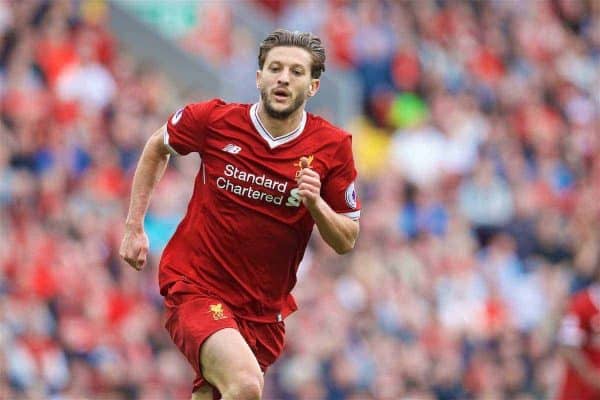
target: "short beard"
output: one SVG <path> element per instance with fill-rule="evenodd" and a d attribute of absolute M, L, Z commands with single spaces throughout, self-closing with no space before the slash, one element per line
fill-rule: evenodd
<path fill-rule="evenodd" d="M 264 109 L 268 116 L 274 119 L 281 120 L 287 119 L 291 115 L 300 108 L 305 101 L 306 97 L 302 92 L 297 97 L 289 107 L 282 110 L 277 110 L 273 108 L 268 100 L 268 94 L 265 88 L 260 90 L 260 95 Z"/>

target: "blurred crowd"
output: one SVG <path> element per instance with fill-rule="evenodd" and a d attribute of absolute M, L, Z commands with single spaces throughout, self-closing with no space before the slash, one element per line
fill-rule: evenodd
<path fill-rule="evenodd" d="M 354 252 L 340 258 L 315 235 L 300 268 L 295 294 L 301 309 L 288 318 L 285 354 L 266 374 L 265 399 L 313 400 L 478 399 L 550 399 L 561 381 L 562 363 L 555 347 L 555 329 L 569 295 L 594 281 L 600 267 L 600 71 L 600 3 L 587 0 L 503 1 L 295 1 L 255 0 L 254 6 L 267 12 L 274 26 L 317 32 L 324 38 L 331 67 L 355 71 L 363 85 L 365 111 L 346 127 L 353 135 L 363 204 L 360 239 Z M 193 156 L 174 159 L 155 194 L 146 221 L 152 253 L 145 270 L 137 273 L 120 262 L 118 253 L 132 175 L 145 140 L 183 103 L 208 97 L 209 93 L 179 94 L 161 72 L 132 58 L 109 30 L 107 4 L 99 1 L 0 2 L 0 237 L 0 398 L 13 399 L 188 399 L 193 373 L 164 330 L 162 300 L 158 292 L 156 266 L 162 248 L 185 211 L 199 160 Z M 212 17 L 221 29 L 205 31 L 228 50 L 210 61 L 225 66 L 254 61 L 252 42 L 237 59 L 239 42 L 219 42 L 242 37 L 229 19 Z"/>

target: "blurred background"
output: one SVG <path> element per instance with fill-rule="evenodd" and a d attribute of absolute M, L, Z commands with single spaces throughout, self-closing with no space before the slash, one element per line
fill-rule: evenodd
<path fill-rule="evenodd" d="M 311 31 L 322 36 L 329 56 L 321 90 L 308 108 L 351 131 L 360 178 L 359 190 L 363 203 L 360 238 L 354 253 L 337 257 L 315 234 L 302 264 L 295 293 L 301 309 L 287 320 L 286 351 L 266 376 L 265 399 L 305 400 L 422 399 L 550 399 L 561 381 L 562 365 L 555 346 L 556 326 L 569 295 L 593 282 L 600 262 L 600 4 L 596 0 L 395 1 L 307 0 L 187 1 L 0 1 L 0 343 L 0 399 L 189 399 L 193 372 L 163 329 L 162 299 L 158 292 L 156 267 L 161 251 L 185 211 L 199 159 L 195 155 L 173 160 L 153 199 L 146 221 L 152 253 L 145 271 L 136 273 L 119 260 L 118 253 L 134 168 L 146 139 L 181 105 L 215 97 L 237 102 L 255 102 L 258 97 L 254 84 L 258 43 L 275 27 Z"/>

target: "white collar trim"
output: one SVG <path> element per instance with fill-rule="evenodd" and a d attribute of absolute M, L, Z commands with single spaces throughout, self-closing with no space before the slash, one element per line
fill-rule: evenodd
<path fill-rule="evenodd" d="M 254 103 L 250 109 L 250 116 L 253 124 L 257 131 L 268 144 L 271 149 L 291 141 L 300 136 L 304 129 L 307 119 L 307 114 L 304 110 L 302 116 L 300 123 L 297 128 L 286 134 L 276 137 L 269 133 L 261 121 L 258 114 L 258 109 L 259 103 Z"/>
<path fill-rule="evenodd" d="M 589 287 L 590 298 L 595 307 L 599 310 L 600 310 L 600 285 L 596 284 L 594 284 Z"/>

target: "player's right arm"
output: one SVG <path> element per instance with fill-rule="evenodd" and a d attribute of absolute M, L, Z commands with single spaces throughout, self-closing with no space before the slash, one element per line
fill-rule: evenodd
<path fill-rule="evenodd" d="M 600 371 L 593 365 L 589 361 L 585 355 L 579 347 L 566 345 L 560 345 L 560 353 L 563 358 L 589 386 L 594 388 L 600 391 Z"/>
<path fill-rule="evenodd" d="M 134 176 L 129 210 L 126 222 L 125 234 L 120 249 L 120 256 L 135 269 L 140 270 L 143 266 L 146 260 L 148 249 L 148 239 L 144 231 L 143 223 L 153 190 L 163 175 L 169 160 L 169 154 L 178 155 L 185 155 L 195 151 L 202 155 L 210 113 L 217 107 L 226 104 L 219 99 L 213 99 L 209 101 L 187 105 L 174 113 L 165 124 L 150 137 L 145 146 L 137 166 Z"/>
<path fill-rule="evenodd" d="M 153 190 L 162 177 L 169 160 L 170 152 L 164 140 L 165 125 L 155 132 L 146 143 L 136 168 L 133 180 L 129 210 L 125 225 L 125 233 L 120 248 L 119 254 L 127 263 L 137 270 L 141 269 L 146 261 L 149 245 L 148 238 L 144 230 L 143 224 Z"/>
<path fill-rule="evenodd" d="M 582 349 L 583 345 L 586 340 L 588 333 L 584 326 L 585 313 L 582 311 L 581 298 L 577 298 L 570 306 L 570 310 L 562 319 L 558 333 L 559 352 L 566 363 L 570 365 L 585 382 L 591 387 L 600 390 L 600 371 L 588 359 Z"/>

